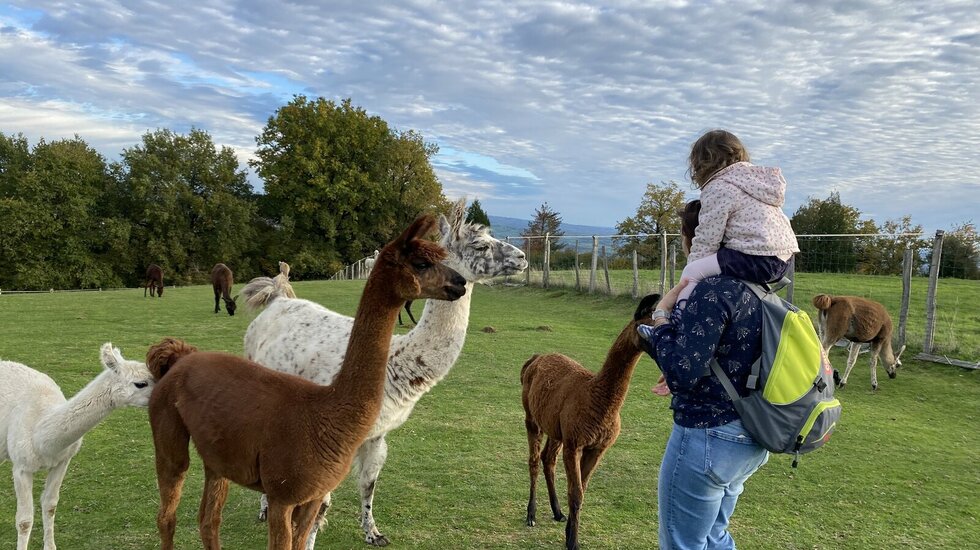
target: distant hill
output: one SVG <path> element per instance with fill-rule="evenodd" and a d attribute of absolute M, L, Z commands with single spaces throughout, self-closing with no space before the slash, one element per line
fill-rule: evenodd
<path fill-rule="evenodd" d="M 573 246 L 576 236 L 581 247 L 591 246 L 591 235 L 604 236 L 613 235 L 617 233 L 614 227 L 593 226 L 562 223 L 561 230 L 568 236 L 573 238 L 563 238 L 562 242 Z M 499 239 L 503 239 L 507 237 L 516 238 L 527 228 L 530 220 L 499 216 L 488 215 L 493 235 Z M 600 239 L 598 243 L 608 245 L 612 241 L 609 239 Z"/>

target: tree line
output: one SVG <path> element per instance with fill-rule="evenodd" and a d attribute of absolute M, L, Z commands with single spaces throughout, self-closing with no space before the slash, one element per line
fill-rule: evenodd
<path fill-rule="evenodd" d="M 40 141 L 32 147 L 24 136 L 0 133 L 0 255 L 0 288 L 31 290 L 140 286 L 147 266 L 153 262 L 163 267 L 167 284 L 205 283 L 214 263 L 223 262 L 233 268 L 239 280 L 276 272 L 278 259 L 289 261 L 293 273 L 302 278 L 323 278 L 381 246 L 423 211 L 447 211 L 447 200 L 429 162 L 438 149 L 412 130 L 400 132 L 346 100 L 339 102 L 297 96 L 269 118 L 257 141 L 256 159 L 249 164 L 264 181 L 264 192 L 255 192 L 232 148 L 216 147 L 209 133 L 196 128 L 183 135 L 164 128 L 143 134 L 141 142 L 123 150 L 118 161 L 109 162 L 81 138 Z"/>
<path fill-rule="evenodd" d="M 910 215 L 878 224 L 872 219 L 863 219 L 860 210 L 842 202 L 839 193 L 833 191 L 826 199 L 810 198 L 798 208 L 790 218 L 791 224 L 797 235 L 867 235 L 869 237 L 799 238 L 801 252 L 795 257 L 796 270 L 810 272 L 832 272 L 892 275 L 901 273 L 905 249 L 913 248 L 913 273 L 920 273 L 931 263 L 933 235 L 922 235 L 923 229 L 920 224 L 913 224 Z M 661 246 L 659 234 L 663 232 L 680 234 L 680 223 L 677 213 L 686 203 L 685 192 L 677 182 L 649 183 L 635 214 L 617 224 L 616 231 L 623 235 L 643 235 L 617 238 L 617 253 L 621 256 L 631 256 L 633 251 L 652 265 L 660 265 Z M 940 261 L 940 276 L 980 280 L 980 237 L 973 222 L 963 222 L 946 231 Z M 672 236 L 671 241 L 680 249 L 679 238 Z"/>

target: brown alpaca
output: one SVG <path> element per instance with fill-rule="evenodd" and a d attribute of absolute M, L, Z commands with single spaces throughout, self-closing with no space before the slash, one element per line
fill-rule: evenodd
<path fill-rule="evenodd" d="M 893 352 L 891 338 L 893 327 L 892 321 L 886 309 L 880 303 L 864 298 L 853 296 L 832 296 L 818 293 L 811 302 L 819 310 L 818 321 L 823 348 L 827 351 L 842 337 L 851 342 L 844 376 L 838 382 L 838 387 L 844 387 L 860 352 L 861 343 L 871 343 L 871 357 L 870 361 L 872 390 L 877 390 L 877 382 L 876 367 L 880 355 L 883 360 L 890 379 L 896 377 L 897 369 L 901 364 L 900 357 L 905 348 L 903 344 L 897 355 Z"/>
<path fill-rule="evenodd" d="M 636 328 L 639 323 L 652 323 L 650 316 L 660 298 L 656 293 L 642 299 L 630 321 L 613 344 L 600 371 L 594 374 L 567 356 L 560 354 L 534 355 L 526 362 L 521 371 L 522 397 L 529 448 L 530 495 L 528 504 L 526 524 L 534 527 L 536 519 L 536 486 L 540 461 L 543 465 L 553 517 L 558 522 L 567 518 L 562 514 L 555 489 L 554 475 L 558 452 L 564 447 L 563 460 L 567 479 L 570 516 L 566 526 L 566 549 L 579 549 L 577 533 L 580 509 L 590 477 L 603 454 L 615 441 L 620 431 L 620 410 L 625 399 L 632 374 L 643 350 Z M 542 435 L 548 435 L 543 451 L 540 446 Z"/>
<path fill-rule="evenodd" d="M 158 297 L 162 297 L 163 289 L 163 284 L 162 280 L 163 276 L 162 268 L 154 263 L 148 266 L 146 273 L 144 285 L 144 297 L 146 297 L 147 289 L 149 289 L 149 294 L 152 298 L 155 294 Z"/>
<path fill-rule="evenodd" d="M 217 263 L 213 268 L 211 275 L 211 281 L 213 286 L 214 296 L 214 313 L 220 313 L 219 300 L 224 299 L 226 309 L 229 316 L 234 316 L 237 307 L 236 302 L 237 296 L 233 298 L 231 295 L 231 289 L 234 283 L 232 270 L 222 263 Z"/>
<path fill-rule="evenodd" d="M 199 352 L 179 340 L 166 339 L 150 349 L 146 361 L 157 382 L 148 407 L 156 454 L 156 466 L 161 502 L 157 520 L 163 550 L 172 550 L 176 519 L 176 510 L 189 462 L 188 442 L 193 440 L 205 466 L 205 480 L 198 525 L 205 550 L 220 549 L 218 531 L 230 480 L 268 495 L 269 550 L 301 549 L 324 496 L 335 489 L 349 471 L 355 453 L 373 425 L 381 407 L 390 341 L 397 314 L 407 299 L 430 298 L 455 301 L 465 293 L 465 279 L 440 263 L 446 253 L 439 244 L 423 239 L 435 226 L 435 219 L 428 215 L 417 220 L 400 236 L 385 247 L 368 279 L 354 320 L 342 369 L 330 386 L 322 386 L 293 375 L 280 373 L 231 354 Z"/>

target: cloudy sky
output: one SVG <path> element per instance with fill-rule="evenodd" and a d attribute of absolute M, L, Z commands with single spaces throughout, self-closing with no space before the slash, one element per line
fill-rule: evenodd
<path fill-rule="evenodd" d="M 780 166 L 789 182 L 785 211 L 790 215 L 809 197 L 826 198 L 833 191 L 878 223 L 908 214 L 929 232 L 980 219 L 980 1 L 687 2 L 683 1 L 546 2 L 517 0 L 276 2 L 95 0 L 75 1 L 28 0 L 0 4 L 0 132 L 50 140 L 78 135 L 112 160 L 149 130 L 167 128 L 183 133 L 194 127 L 209 131 L 216 143 L 234 148 L 243 162 L 253 155 L 256 137 L 271 114 L 297 94 L 338 100 L 346 98 L 400 130 L 414 129 L 441 148 L 433 162 L 448 197 L 479 198 L 489 214 L 529 219 L 544 201 L 571 223 L 610 226 L 634 214 L 648 182 L 676 180 L 689 189 L 685 161 L 691 143 L 706 129 L 727 128 L 742 138 L 757 164 Z"/>

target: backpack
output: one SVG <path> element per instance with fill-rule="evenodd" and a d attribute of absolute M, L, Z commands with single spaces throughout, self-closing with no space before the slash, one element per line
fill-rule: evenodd
<path fill-rule="evenodd" d="M 749 390 L 748 396 L 741 397 L 714 357 L 710 362 L 711 370 L 718 378 L 732 400 L 745 428 L 761 446 L 774 453 L 789 453 L 794 455 L 792 466 L 797 467 L 799 456 L 823 446 L 829 439 L 841 415 L 841 404 L 834 396 L 833 370 L 817 336 L 809 317 L 806 313 L 778 296 L 775 292 L 789 281 L 784 279 L 772 287 L 743 281 L 760 299 L 762 307 L 763 327 L 761 356 L 753 365 L 746 385 Z"/>

